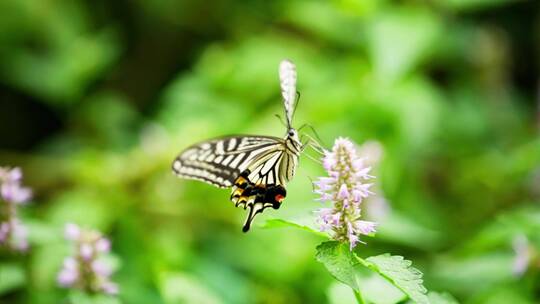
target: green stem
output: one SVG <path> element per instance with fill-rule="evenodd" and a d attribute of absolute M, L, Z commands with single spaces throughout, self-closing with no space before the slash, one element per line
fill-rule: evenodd
<path fill-rule="evenodd" d="M 356 290 L 353 289 L 354 294 L 357 301 L 357 303 L 361 304 L 365 304 L 366 303 L 363 298 L 360 292 Z"/>

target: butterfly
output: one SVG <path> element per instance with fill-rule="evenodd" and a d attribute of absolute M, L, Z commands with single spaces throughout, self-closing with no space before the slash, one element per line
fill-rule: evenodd
<path fill-rule="evenodd" d="M 299 95 L 296 89 L 297 75 L 295 65 L 290 61 L 284 60 L 280 63 L 279 70 L 280 83 L 285 112 L 287 131 L 284 138 L 270 136 L 250 135 L 243 135 L 229 136 L 213 139 L 195 144 L 187 148 L 177 156 L 172 165 L 172 170 L 178 177 L 202 181 L 220 188 L 231 188 L 230 200 L 237 206 L 249 210 L 242 230 L 247 233 L 256 215 L 263 212 L 267 208 L 279 209 L 286 196 L 286 184 L 293 178 L 301 154 L 305 147 L 300 140 L 297 132 L 292 126 L 292 120 Z"/>

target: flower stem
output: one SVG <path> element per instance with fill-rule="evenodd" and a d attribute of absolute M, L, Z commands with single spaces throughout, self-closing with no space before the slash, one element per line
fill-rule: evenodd
<path fill-rule="evenodd" d="M 353 289 L 354 294 L 357 301 L 357 303 L 361 304 L 365 304 L 366 303 L 363 298 L 360 292 L 356 290 Z"/>

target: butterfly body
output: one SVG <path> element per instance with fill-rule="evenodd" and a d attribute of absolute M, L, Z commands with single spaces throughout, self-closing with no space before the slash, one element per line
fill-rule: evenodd
<path fill-rule="evenodd" d="M 278 209 L 286 196 L 286 184 L 293 178 L 303 146 L 295 129 L 291 127 L 294 101 L 288 99 L 296 97 L 296 72 L 293 64 L 285 60 L 280 66 L 280 75 L 287 119 L 287 135 L 283 138 L 270 136 L 248 135 L 229 136 L 210 140 L 190 146 L 180 153 L 174 161 L 172 168 L 176 175 L 183 178 L 199 180 L 221 188 L 231 188 L 231 201 L 238 207 L 242 207 L 249 210 L 243 229 L 244 233 L 248 231 L 253 220 L 257 214 L 270 207 Z"/>

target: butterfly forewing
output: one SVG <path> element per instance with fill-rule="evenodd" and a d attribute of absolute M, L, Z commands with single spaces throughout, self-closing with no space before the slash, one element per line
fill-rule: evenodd
<path fill-rule="evenodd" d="M 276 149 L 283 145 L 283 140 L 277 137 L 263 136 L 232 136 L 228 137 L 215 139 L 200 143 L 189 147 L 179 154 L 173 163 L 173 171 L 180 177 L 203 181 L 218 187 L 225 188 L 231 187 L 238 176 L 255 160 L 261 160 L 268 152 Z"/>

